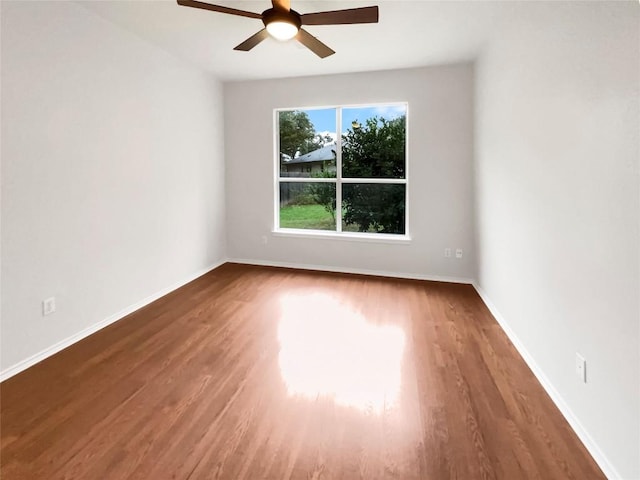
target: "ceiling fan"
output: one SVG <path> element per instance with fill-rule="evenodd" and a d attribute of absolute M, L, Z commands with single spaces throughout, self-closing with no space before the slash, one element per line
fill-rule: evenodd
<path fill-rule="evenodd" d="M 195 0 L 176 0 L 179 5 L 252 18 L 261 19 L 265 27 L 234 48 L 234 50 L 249 51 L 270 35 L 278 40 L 284 41 L 295 38 L 321 58 L 328 57 L 336 52 L 302 28 L 302 25 L 327 25 L 350 24 L 377 23 L 379 15 L 377 6 L 301 14 L 290 8 L 290 0 L 272 0 L 272 7 L 266 10 L 260 14 L 228 7 L 211 4 Z"/>

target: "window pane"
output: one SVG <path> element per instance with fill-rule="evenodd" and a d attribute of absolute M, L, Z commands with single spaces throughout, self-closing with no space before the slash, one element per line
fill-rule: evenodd
<path fill-rule="evenodd" d="M 343 108 L 342 113 L 342 175 L 346 178 L 405 178 L 406 146 L 406 105 L 401 105 L 352 108 Z"/>
<path fill-rule="evenodd" d="M 310 229 L 319 230 L 336 230 L 335 210 L 336 200 L 336 183 L 303 182 L 305 183 L 280 182 L 280 228 Z"/>
<path fill-rule="evenodd" d="M 307 178 L 320 177 L 336 177 L 336 109 L 315 109 L 278 111 L 280 164 L 280 177 L 303 177 Z"/>
<path fill-rule="evenodd" d="M 405 234 L 405 201 L 406 185 L 402 184 L 343 184 L 342 188 L 343 196 L 343 231 L 378 233 Z"/>

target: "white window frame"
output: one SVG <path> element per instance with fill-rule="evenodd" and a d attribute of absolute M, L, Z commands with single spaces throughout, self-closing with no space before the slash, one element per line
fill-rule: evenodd
<path fill-rule="evenodd" d="M 391 243 L 408 243 L 411 239 L 409 232 L 409 111 L 408 102 L 387 102 L 383 103 L 285 108 L 276 108 L 273 113 L 274 135 L 274 211 L 273 215 L 274 221 L 272 234 L 276 236 L 293 237 L 308 237 Z M 390 107 L 388 106 L 403 106 L 405 110 L 405 175 L 403 179 L 385 178 L 342 178 L 342 108 L 351 108 Z M 336 178 L 290 177 L 281 177 L 280 151 L 279 112 L 300 110 L 304 111 L 318 109 L 336 109 Z M 350 232 L 342 232 L 342 184 L 362 184 L 364 183 L 373 184 L 405 184 L 405 234 L 382 233 Z M 281 182 L 292 183 L 332 183 L 336 185 L 336 230 L 324 230 L 281 228 L 279 224 L 280 216 L 280 186 Z"/>

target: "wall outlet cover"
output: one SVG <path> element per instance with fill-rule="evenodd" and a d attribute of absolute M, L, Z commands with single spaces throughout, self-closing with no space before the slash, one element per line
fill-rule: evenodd
<path fill-rule="evenodd" d="M 42 312 L 43 316 L 49 315 L 55 312 L 56 308 L 55 299 L 55 297 L 51 297 L 42 301 Z"/>

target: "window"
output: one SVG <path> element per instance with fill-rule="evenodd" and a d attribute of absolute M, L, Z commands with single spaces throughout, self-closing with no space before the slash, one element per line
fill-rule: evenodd
<path fill-rule="evenodd" d="M 403 236 L 407 234 L 407 170 L 406 145 L 407 105 L 403 103 L 370 106 L 277 110 L 275 114 L 277 151 L 275 225 L 277 231 L 294 233 L 329 232 L 351 236 Z"/>

